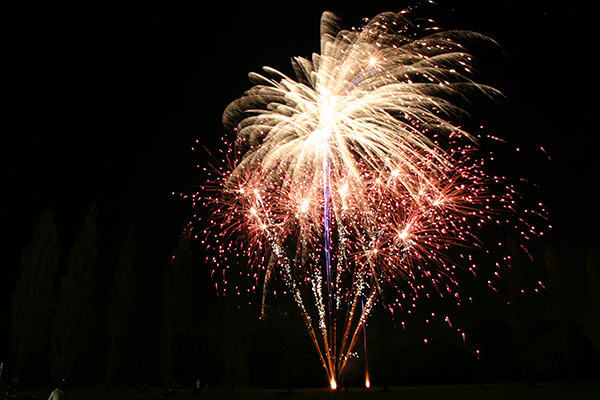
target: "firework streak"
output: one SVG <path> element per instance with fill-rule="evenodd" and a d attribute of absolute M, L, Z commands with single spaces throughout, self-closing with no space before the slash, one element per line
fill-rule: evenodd
<path fill-rule="evenodd" d="M 382 13 L 355 30 L 339 30 L 337 16 L 324 12 L 321 23 L 321 52 L 310 59 L 293 58 L 296 81 L 267 66 L 264 75 L 249 74 L 253 87 L 226 109 L 223 119 L 225 126 L 236 131 L 236 141 L 229 146 L 230 169 L 221 176 L 214 220 L 220 255 L 238 253 L 249 259 L 257 290 L 267 294 L 275 279 L 281 280 L 298 306 L 333 388 L 374 306 L 386 290 L 397 289 L 399 281 L 415 292 L 425 289 L 425 283 L 440 293 L 452 293 L 456 268 L 447 253 L 452 246 L 476 247 L 475 231 L 483 224 L 500 222 L 498 215 L 512 212 L 515 190 L 483 172 L 483 161 L 476 156 L 477 139 L 450 122 L 464 114 L 460 105 L 473 98 L 500 98 L 496 89 L 471 81 L 471 56 L 464 46 L 468 43 L 493 41 L 474 32 L 437 30 L 432 21 L 412 19 L 408 14 Z M 490 184 L 504 189 L 499 192 L 489 190 Z M 215 261 L 225 271 L 227 262 Z M 233 238 L 242 236 L 241 245 Z M 462 267 L 474 272 L 471 265 Z"/>

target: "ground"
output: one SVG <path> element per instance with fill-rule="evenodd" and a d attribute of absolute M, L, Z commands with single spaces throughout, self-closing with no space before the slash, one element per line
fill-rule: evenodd
<path fill-rule="evenodd" d="M 218 387 L 212 388 L 200 396 L 192 396 L 192 389 L 182 391 L 175 398 L 181 400 L 191 400 L 197 398 L 221 398 L 230 397 L 241 400 L 250 400 L 268 398 L 275 399 L 289 397 L 295 400 L 314 400 L 327 399 L 352 400 L 356 399 L 415 400 L 426 400 L 430 399 L 443 400 L 472 400 L 477 399 L 494 400 L 499 399 L 522 400 L 549 400 L 558 399 L 562 400 L 595 399 L 600 398 L 600 383 L 583 383 L 573 386 L 553 383 L 551 384 L 540 384 L 536 387 L 527 387 L 523 384 L 499 385 L 488 385 L 483 389 L 476 385 L 430 386 L 424 387 L 395 387 L 384 393 L 381 388 L 374 388 L 369 390 L 357 389 L 350 389 L 348 393 L 343 391 L 333 392 L 327 389 L 302 389 L 296 390 L 289 396 L 284 394 L 285 390 L 269 389 L 265 390 L 253 389 L 237 390 L 234 395 L 228 395 L 228 391 Z M 106 394 L 103 387 L 98 387 L 71 388 L 65 395 L 65 400 L 160 400 L 162 390 L 158 388 L 150 388 L 146 394 L 137 394 L 135 388 L 118 387 L 110 394 Z M 52 390 L 34 391 L 22 393 L 36 395 L 39 400 L 46 400 Z M 165 400 L 171 400 L 169 392 Z"/>

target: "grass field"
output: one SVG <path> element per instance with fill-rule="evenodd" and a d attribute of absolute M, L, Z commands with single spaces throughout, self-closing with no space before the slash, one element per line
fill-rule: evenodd
<path fill-rule="evenodd" d="M 482 389 L 477 385 L 446 386 L 406 387 L 396 387 L 385 393 L 379 388 L 373 388 L 369 390 L 351 389 L 347 392 L 343 391 L 333 392 L 327 389 L 299 389 L 288 395 L 282 390 L 239 389 L 232 395 L 220 388 L 213 388 L 199 396 L 192 396 L 191 391 L 184 390 L 176 396 L 174 400 L 191 400 L 205 398 L 226 398 L 243 400 L 264 399 L 281 399 L 290 398 L 296 400 L 338 400 L 370 399 L 381 400 L 468 400 L 480 399 L 491 400 L 501 399 L 514 400 L 557 400 L 600 399 L 600 383 L 584 383 L 573 386 L 569 386 L 558 384 L 541 384 L 536 387 L 530 387 L 520 384 L 515 384 L 508 387 L 501 385 L 489 385 Z M 110 394 L 105 393 L 103 387 L 86 387 L 82 388 L 73 388 L 66 392 L 64 400 L 161 400 L 162 389 L 151 388 L 144 394 L 137 394 L 133 388 L 117 388 Z M 37 396 L 39 400 L 46 400 L 50 393 L 50 389 L 46 392 L 38 391 L 26 392 L 22 394 L 31 394 Z M 162 399 L 171 400 L 170 392 Z"/>

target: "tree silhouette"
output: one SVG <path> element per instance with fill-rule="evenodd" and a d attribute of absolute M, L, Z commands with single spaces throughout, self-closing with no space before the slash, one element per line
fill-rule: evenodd
<path fill-rule="evenodd" d="M 47 335 L 52 310 L 54 291 L 54 277 L 56 272 L 58 260 L 58 235 L 52 212 L 46 209 L 42 214 L 39 223 L 33 233 L 31 241 L 21 255 L 21 275 L 12 296 L 12 313 L 9 334 L 12 353 L 13 371 L 13 383 L 18 385 L 21 368 L 31 352 L 41 347 Z"/>
<path fill-rule="evenodd" d="M 120 362 L 122 358 L 124 342 L 131 329 L 131 322 L 133 303 L 134 266 L 135 258 L 135 248 L 133 230 L 130 226 L 128 233 L 123 239 L 120 249 L 119 260 L 113 283 L 110 289 L 107 311 L 107 325 L 109 336 L 109 347 L 106 360 L 106 390 L 109 391 L 113 383 Z"/>
<path fill-rule="evenodd" d="M 588 335 L 596 347 L 600 347 L 600 252 L 596 249 L 589 249 L 587 253 L 586 264 L 586 269 L 588 273 L 589 281 L 589 293 L 587 315 L 587 327 Z"/>
<path fill-rule="evenodd" d="M 304 329 L 304 321 L 292 299 L 280 300 L 280 304 L 266 306 L 263 316 L 250 331 L 248 346 L 250 350 L 248 356 L 249 378 L 260 387 L 275 387 L 286 388 L 289 395 L 294 388 L 316 386 L 327 383 L 323 380 L 322 371 L 322 366 L 316 354 L 310 351 L 313 345 L 308 334 Z"/>
<path fill-rule="evenodd" d="M 503 270 L 504 279 L 506 284 L 506 295 L 505 299 L 507 307 L 507 315 L 509 324 L 514 332 L 515 342 L 519 356 L 523 373 L 529 387 L 533 385 L 532 374 L 533 369 L 531 357 L 532 337 L 533 336 L 532 325 L 536 313 L 526 295 L 526 291 L 530 286 L 530 268 L 531 264 L 526 262 L 523 252 L 516 240 L 511 235 L 507 239 L 507 252 L 505 256 L 505 264 Z"/>
<path fill-rule="evenodd" d="M 220 297 L 221 316 L 223 327 L 222 335 L 223 339 L 223 349 L 225 360 L 225 374 L 224 383 L 229 385 L 229 395 L 234 394 L 236 386 L 243 381 L 247 368 L 247 356 L 249 324 L 248 319 L 249 314 L 246 309 L 241 309 L 241 302 L 239 296 L 234 293 L 228 294 Z M 228 279 L 228 283 L 232 288 L 244 287 L 236 281 L 236 274 L 232 274 L 232 277 Z"/>
<path fill-rule="evenodd" d="M 576 311 L 574 303 L 574 294 L 570 285 L 571 281 L 569 273 L 563 264 L 556 251 L 552 246 L 548 246 L 545 253 L 545 262 L 547 267 L 548 277 L 548 304 L 551 316 L 558 321 L 558 333 L 560 338 L 562 350 L 567 366 L 568 382 L 575 384 L 574 347 L 575 344 L 570 334 L 568 325 L 572 323 L 573 315 Z"/>
<path fill-rule="evenodd" d="M 77 357 L 85 345 L 91 321 L 92 301 L 92 289 L 97 256 L 97 237 L 96 221 L 97 207 L 93 204 L 85 218 L 69 255 L 67 274 L 62 277 L 56 305 L 56 311 L 51 338 L 54 359 L 51 366 L 52 376 L 55 382 L 70 378 Z"/>
<path fill-rule="evenodd" d="M 179 236 L 179 240 L 175 247 L 171 262 L 165 271 L 165 283 L 163 295 L 163 305 L 161 327 L 160 350 L 160 365 L 163 388 L 166 392 L 168 381 L 172 377 L 174 361 L 178 350 L 177 345 L 177 337 L 183 334 L 188 323 L 187 309 L 191 286 L 189 281 L 190 271 L 192 266 L 189 229 L 183 228 Z"/>

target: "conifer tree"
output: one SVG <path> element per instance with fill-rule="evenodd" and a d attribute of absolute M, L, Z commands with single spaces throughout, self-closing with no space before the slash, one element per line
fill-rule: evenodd
<path fill-rule="evenodd" d="M 97 240 L 96 217 L 97 211 L 96 206 L 92 205 L 82 225 L 69 255 L 66 275 L 62 277 L 57 298 L 56 311 L 51 338 L 54 359 L 51 364 L 52 376 L 55 382 L 69 378 L 78 357 L 85 345 L 88 337 L 92 318 L 92 295 L 97 255 Z"/>
<path fill-rule="evenodd" d="M 163 383 L 163 388 L 166 390 L 169 380 L 172 377 L 174 361 L 178 351 L 177 344 L 177 338 L 183 330 L 188 322 L 186 312 L 191 288 L 189 277 L 192 264 L 191 258 L 190 237 L 190 232 L 186 227 L 181 232 L 170 263 L 165 272 L 165 283 L 163 295 L 163 305 L 161 327 L 160 349 L 161 355 L 160 359 L 161 375 Z"/>
<path fill-rule="evenodd" d="M 120 250 L 118 265 L 115 274 L 113 283 L 110 289 L 107 311 L 107 325 L 109 336 L 109 345 L 106 362 L 106 390 L 109 391 L 113 383 L 120 362 L 122 358 L 124 343 L 131 330 L 131 321 L 134 296 L 133 292 L 134 278 L 135 248 L 133 230 L 131 226 L 127 235 L 123 238 Z"/>
<path fill-rule="evenodd" d="M 48 332 L 53 303 L 54 289 L 54 277 L 57 269 L 58 257 L 58 235 L 52 212 L 46 209 L 42 214 L 39 223 L 33 233 L 31 241 L 21 255 L 21 275 L 12 296 L 12 313 L 9 331 L 10 342 L 12 351 L 13 383 L 18 385 L 21 368 L 31 352 L 41 347 Z"/>

